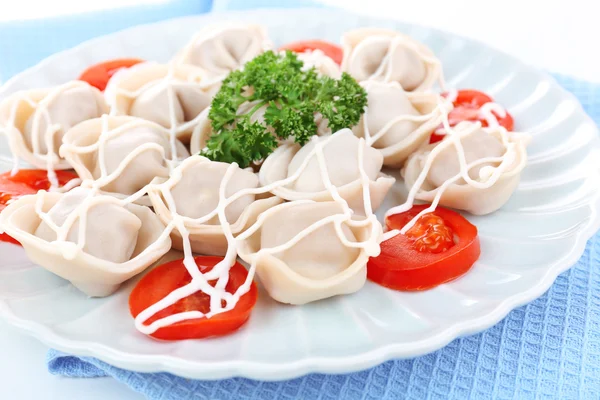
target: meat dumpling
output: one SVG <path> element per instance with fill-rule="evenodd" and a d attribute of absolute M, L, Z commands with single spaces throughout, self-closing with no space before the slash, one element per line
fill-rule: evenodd
<path fill-rule="evenodd" d="M 63 144 L 59 153 L 71 164 L 82 179 L 96 181 L 102 191 L 127 195 L 131 195 L 144 187 L 157 177 L 169 177 L 168 161 L 186 158 L 189 154 L 184 145 L 178 140 L 170 137 L 169 131 L 156 123 L 134 117 L 106 115 L 102 117 L 83 122 L 72 129 L 65 135 Z M 173 157 L 173 151 L 177 152 L 177 157 Z"/>
<path fill-rule="evenodd" d="M 526 146 L 531 138 L 528 134 L 507 131 L 501 127 L 483 129 L 479 123 L 461 122 L 440 142 L 425 146 L 409 157 L 402 172 L 407 187 L 410 191 L 418 180 L 424 178 L 423 183 L 416 189 L 416 199 L 432 202 L 446 182 L 453 180 L 441 194 L 439 205 L 467 211 L 476 215 L 484 215 L 494 212 L 506 203 L 518 185 L 521 172 L 527 164 Z M 461 172 L 459 156 L 455 143 L 459 144 L 463 148 L 465 165 L 476 163 L 463 175 L 459 176 Z M 467 182 L 467 177 L 475 183 Z"/>
<path fill-rule="evenodd" d="M 327 76 L 336 79 L 340 79 L 342 75 L 340 67 L 334 60 L 329 57 L 322 51 L 316 48 L 315 50 L 303 52 L 296 55 L 304 64 L 303 70 L 307 70 L 313 67 L 319 75 Z"/>
<path fill-rule="evenodd" d="M 430 135 L 441 125 L 444 115 L 452 109 L 452 103 L 446 100 L 437 94 L 421 93 L 408 93 L 396 82 L 389 83 L 374 81 L 361 82 L 367 93 L 368 105 L 358 124 L 352 130 L 359 137 L 364 137 L 372 146 L 380 151 L 384 158 L 384 165 L 391 167 L 398 167 L 402 165 L 408 156 L 429 139 Z"/>
<path fill-rule="evenodd" d="M 341 76 L 341 72 L 338 65 L 334 61 L 319 50 L 297 54 L 298 58 L 304 62 L 304 69 L 315 67 L 319 74 L 328 76 L 338 80 Z M 190 140 L 190 149 L 192 154 L 198 154 L 206 145 L 207 140 L 214 134 L 209 117 L 210 106 L 198 117 L 198 122 Z M 328 121 L 318 113 L 315 116 L 316 134 L 320 135 L 331 134 L 331 130 L 328 126 Z M 242 103 L 237 110 L 237 114 L 240 115 L 247 113 L 255 107 L 261 100 L 254 101 Z M 254 112 L 250 119 L 253 122 L 259 122 L 264 124 L 264 115 L 268 105 L 264 105 Z M 274 133 L 274 128 L 267 127 L 270 131 Z"/>
<path fill-rule="evenodd" d="M 265 51 L 272 49 L 272 43 L 268 37 L 266 29 L 260 25 L 226 24 L 221 24 L 217 26 L 208 26 L 196 34 L 191 40 L 176 56 L 174 60 L 177 64 L 189 64 L 201 68 L 208 73 L 210 79 L 222 80 L 232 71 L 240 68 L 246 63 Z"/>
<path fill-rule="evenodd" d="M 334 221 L 344 216 L 343 206 L 336 202 L 325 202 L 297 201 L 278 205 L 263 213 L 257 228 L 251 228 L 237 239 L 239 255 L 244 261 L 256 266 L 256 273 L 270 296 L 279 302 L 293 304 L 302 304 L 338 295 L 356 292 L 364 285 L 366 278 L 366 265 L 369 257 L 379 255 L 379 242 L 382 230 L 378 221 L 374 218 L 368 223 L 362 225 L 347 219 L 340 223 L 340 229 L 336 230 Z M 331 221 L 323 224 L 326 219 Z"/>
<path fill-rule="evenodd" d="M 174 130 L 181 141 L 187 143 L 196 125 L 199 114 L 210 105 L 213 88 L 211 84 L 206 82 L 206 74 L 199 69 L 188 65 L 168 65 L 152 63 L 144 63 L 119 71 L 109 82 L 105 94 L 113 115 L 127 115 L 137 117 L 155 122 L 168 129 Z"/>
<path fill-rule="evenodd" d="M 190 154 L 197 154 L 206 147 L 206 144 L 209 138 L 214 134 L 214 130 L 212 128 L 211 121 L 208 116 L 210 111 L 210 107 L 203 111 L 199 117 L 198 124 L 191 137 L 189 147 L 190 145 Z"/>
<path fill-rule="evenodd" d="M 213 161 L 198 155 L 193 155 L 176 168 L 169 179 L 157 182 L 149 187 L 149 198 L 156 213 L 165 224 L 171 223 L 177 215 L 183 217 L 183 223 L 189 235 L 192 250 L 197 253 L 208 255 L 225 255 L 227 248 L 227 240 L 216 211 L 219 201 L 219 193 L 224 177 L 230 167 L 234 169 L 226 185 L 225 194 L 228 198 L 243 190 L 257 189 L 259 181 L 254 173 L 226 163 Z M 225 207 L 225 216 L 234 235 L 242 231 L 256 220 L 259 214 L 282 201 L 276 197 L 262 198 L 249 192 Z M 177 249 L 183 249 L 182 233 L 177 229 L 172 231 L 173 247 Z"/>
<path fill-rule="evenodd" d="M 266 158 L 260 169 L 259 178 L 263 187 L 285 179 L 291 180 L 286 185 L 273 188 L 272 193 L 286 200 L 302 200 L 329 201 L 333 198 L 324 181 L 323 171 L 326 171 L 328 179 L 355 212 L 366 215 L 363 199 L 363 182 L 358 154 L 362 152 L 362 168 L 365 174 L 365 183 L 369 189 L 372 210 L 378 208 L 396 179 L 382 174 L 383 156 L 375 149 L 366 145 L 364 141 L 358 138 L 348 129 L 343 129 L 331 135 L 314 137 L 303 147 L 294 143 L 286 143 L 282 145 Z M 320 164 L 316 146 L 322 147 L 324 169 Z"/>
<path fill-rule="evenodd" d="M 136 215 L 119 205 L 107 202 L 96 204 L 88 209 L 85 223 L 84 242 L 82 251 L 92 256 L 114 263 L 123 263 L 130 259 L 137 242 L 138 233 L 142 225 L 141 221 Z M 90 193 L 88 189 L 79 187 L 72 190 L 60 198 L 56 203 L 47 213 L 47 218 L 54 224 L 60 227 L 64 225 L 68 217 L 80 207 L 85 207 L 83 204 Z M 43 219 L 34 233 L 35 236 L 48 242 L 62 241 L 78 244 L 80 233 L 81 218 L 77 218 L 66 233 L 66 237 L 58 238 L 57 232 Z M 88 240 L 93 236 L 94 240 Z"/>
<path fill-rule="evenodd" d="M 108 107 L 101 92 L 97 89 L 82 81 L 74 81 L 52 88 L 20 91 L 8 97 L 0 103 L 0 127 L 5 129 L 11 151 L 15 156 L 40 169 L 54 169 L 58 170 L 72 168 L 67 161 L 59 157 L 58 153 L 64 135 L 70 128 L 83 121 L 99 117 L 109 111 Z"/>
<path fill-rule="evenodd" d="M 345 33 L 342 37 L 342 44 L 344 55 L 341 68 L 352 76 L 358 81 L 375 80 L 386 82 L 398 82 L 407 92 L 429 90 L 442 75 L 441 63 L 425 45 L 408 36 L 395 31 L 375 28 L 362 28 Z"/>
<path fill-rule="evenodd" d="M 41 191 L 34 195 L 21 197 L 7 207 L 0 215 L 0 228 L 21 243 L 32 261 L 71 282 L 79 289 L 90 296 L 103 297 L 113 293 L 122 282 L 141 272 L 169 251 L 172 242 L 165 231 L 165 227 L 154 213 L 147 207 L 132 204 L 124 205 L 115 197 L 95 194 L 90 189 L 79 187 L 65 193 L 49 193 Z"/>

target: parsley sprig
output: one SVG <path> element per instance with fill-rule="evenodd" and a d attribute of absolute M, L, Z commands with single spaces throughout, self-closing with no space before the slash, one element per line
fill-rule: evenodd
<path fill-rule="evenodd" d="M 325 76 L 319 76 L 314 68 L 303 70 L 303 64 L 294 53 L 288 51 L 284 54 L 277 54 L 271 51 L 267 51 L 246 64 L 243 69 L 231 72 L 212 101 L 209 115 L 214 133 L 208 140 L 206 147 L 200 154 L 214 161 L 236 162 L 243 168 L 266 157 L 277 147 L 278 141 L 290 138 L 302 145 L 318 132 L 314 117 L 319 112 L 328 122 L 328 126 L 333 132 L 356 125 L 359 121 L 367 102 L 366 92 L 355 80 L 346 73 L 338 80 Z M 264 123 L 252 117 L 260 108 L 264 108 Z M 239 112 L 243 105 L 250 110 L 246 112 Z"/>

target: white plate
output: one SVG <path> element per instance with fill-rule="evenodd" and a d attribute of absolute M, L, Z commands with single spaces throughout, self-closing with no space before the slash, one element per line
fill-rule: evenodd
<path fill-rule="evenodd" d="M 52 57 L 12 79 L 0 90 L 0 98 L 20 89 L 58 84 L 74 78 L 91 63 L 117 57 L 131 57 L 167 61 L 195 32 L 209 22 L 236 19 L 266 24 L 277 44 L 305 38 L 321 38 L 337 42 L 343 31 L 368 25 L 391 28 L 404 32 L 429 45 L 442 61 L 446 77 L 452 86 L 476 88 L 487 92 L 512 112 L 519 130 L 532 132 L 534 139 L 529 149 L 530 161 L 523 174 L 520 187 L 502 210 L 485 217 L 468 217 L 479 229 L 482 248 L 481 258 L 467 276 L 429 291 L 417 293 L 398 293 L 370 283 L 358 293 L 299 307 L 279 305 L 262 293 L 249 323 L 237 334 L 215 339 L 168 343 L 154 341 L 136 331 L 126 303 L 134 281 L 107 299 L 88 299 L 63 280 L 30 263 L 20 248 L 7 244 L 0 244 L 0 313 L 6 320 L 55 348 L 78 355 L 93 356 L 117 366 L 138 371 L 166 371 L 190 378 L 212 379 L 239 376 L 268 380 L 291 378 L 311 372 L 342 373 L 367 368 L 392 358 L 417 356 L 436 350 L 458 337 L 481 331 L 498 322 L 511 310 L 543 294 L 559 274 L 578 261 L 587 240 L 600 226 L 597 214 L 600 177 L 600 141 L 596 127 L 572 95 L 560 88 L 552 79 L 506 55 L 481 44 L 432 29 L 334 11 L 308 10 L 263 10 L 189 17 L 138 27 L 91 41 Z M 401 201 L 399 184 L 384 208 Z M 0 148 L 3 171 L 9 167 L 7 148 Z"/>

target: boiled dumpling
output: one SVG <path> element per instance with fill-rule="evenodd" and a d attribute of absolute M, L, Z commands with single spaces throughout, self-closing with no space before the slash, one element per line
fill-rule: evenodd
<path fill-rule="evenodd" d="M 416 189 L 416 199 L 431 202 L 439 193 L 441 185 L 452 179 L 456 179 L 442 192 L 439 205 L 467 211 L 476 215 L 482 215 L 494 212 L 507 202 L 519 183 L 520 174 L 527 162 L 526 147 L 530 137 L 524 133 L 508 132 L 503 127 L 491 128 L 481 128 L 480 123 L 461 122 L 441 142 L 423 147 L 409 158 L 402 172 L 409 190 L 414 186 L 421 175 L 425 174 L 424 183 Z M 463 148 L 465 165 L 482 161 L 467 171 L 466 175 L 459 176 L 461 172 L 458 153 L 455 147 L 457 143 Z M 475 184 L 465 181 L 468 176 Z"/>
<path fill-rule="evenodd" d="M 69 163 L 58 156 L 59 150 L 63 136 L 70 128 L 83 121 L 98 117 L 108 112 L 108 107 L 100 91 L 84 82 L 74 81 L 51 89 L 42 89 L 17 92 L 4 100 L 0 105 L 0 128 L 4 128 L 8 136 L 11 152 L 18 157 L 40 169 L 70 169 Z"/>
<path fill-rule="evenodd" d="M 202 218 L 217 208 L 219 200 L 218 191 L 225 174 L 229 167 L 228 163 L 212 162 L 198 162 L 187 168 L 179 181 L 171 188 L 171 192 L 177 212 L 181 215 L 194 219 Z M 243 189 L 253 188 L 257 187 L 258 179 L 254 173 L 237 168 L 226 185 L 225 196 L 229 197 Z M 255 195 L 246 195 L 235 201 L 225 209 L 226 220 L 230 223 L 236 222 L 243 212 L 255 199 Z M 215 216 L 205 223 L 211 225 L 219 225 L 219 218 Z"/>
<path fill-rule="evenodd" d="M 130 259 L 136 245 L 138 233 L 142 224 L 141 220 L 135 215 L 122 206 L 107 202 L 92 206 L 88 208 L 85 224 L 84 242 L 82 251 L 94 257 L 114 263 L 123 263 Z M 84 188 L 75 188 L 60 198 L 47 214 L 47 218 L 54 224 L 60 227 L 64 225 L 68 217 L 84 204 L 86 198 L 89 194 L 89 190 Z M 57 233 L 43 220 L 35 231 L 34 235 L 48 242 L 57 241 Z M 66 236 L 60 240 L 77 244 L 79 240 L 81 224 L 81 219 L 77 218 L 71 226 Z"/>
<path fill-rule="evenodd" d="M 201 68 L 208 73 L 211 79 L 224 79 L 230 72 L 239 68 L 258 55 L 272 48 L 272 44 L 267 35 L 266 29 L 260 25 L 222 24 L 218 26 L 209 26 L 197 33 L 187 45 L 179 52 L 174 61 L 179 64 L 190 64 Z"/>
<path fill-rule="evenodd" d="M 333 199 L 332 195 L 325 184 L 322 167 L 315 149 L 321 146 L 328 179 L 355 212 L 366 215 L 365 206 L 363 202 L 363 184 L 359 164 L 359 150 L 363 153 L 363 169 L 366 179 L 365 184 L 369 186 L 371 206 L 374 210 L 381 204 L 387 192 L 394 183 L 394 178 L 382 174 L 383 156 L 375 149 L 368 146 L 348 129 L 343 129 L 331 135 L 327 136 L 313 137 L 311 141 L 301 148 L 298 144 L 287 143 L 281 146 L 265 159 L 259 174 L 261 185 L 266 186 L 285 179 L 292 180 L 283 186 L 279 185 L 273 189 L 272 193 L 287 200 L 308 199 L 318 201 L 328 201 Z"/>
<path fill-rule="evenodd" d="M 397 82 L 407 91 L 421 91 L 430 89 L 441 76 L 441 63 L 426 46 L 403 34 L 390 30 L 370 28 L 363 28 L 345 33 L 342 38 L 342 45 L 344 53 L 342 64 L 342 71 L 347 72 L 358 81 L 375 80 L 387 82 Z"/>
<path fill-rule="evenodd" d="M 214 212 L 219 204 L 219 190 L 228 168 L 235 168 L 225 188 L 225 196 L 230 197 L 243 190 L 258 188 L 258 179 L 254 173 L 226 163 L 212 161 L 194 154 L 174 170 L 169 179 L 159 184 L 149 186 L 149 195 L 153 208 L 165 224 L 171 223 L 177 214 L 184 217 L 184 226 L 189 233 L 192 250 L 197 253 L 211 255 L 224 255 L 227 249 L 227 241 L 218 217 Z M 276 197 L 258 199 L 256 195 L 251 193 L 242 196 L 225 208 L 225 216 L 233 234 L 237 234 L 254 222 L 260 213 L 281 201 Z M 178 249 L 183 249 L 181 232 L 176 229 L 172 232 L 173 246 Z M 169 196 L 173 202 L 166 201 L 165 196 Z M 175 206 L 173 210 L 169 203 Z"/>
<path fill-rule="evenodd" d="M 215 133 L 212 128 L 211 121 L 208 116 L 210 111 L 210 107 L 201 113 L 199 117 L 198 124 L 191 137 L 189 145 L 191 154 L 197 154 L 206 147 L 207 140 Z"/>
<path fill-rule="evenodd" d="M 144 187 L 157 177 L 169 177 L 169 171 L 167 163 L 173 159 L 173 149 L 177 152 L 176 160 L 189 156 L 187 150 L 178 139 L 171 140 L 169 131 L 157 124 L 140 118 L 122 116 L 118 117 L 106 116 L 81 123 L 69 131 L 64 138 L 64 143 L 59 153 L 71 164 L 82 179 L 96 181 L 98 188 L 105 192 L 131 195 Z"/>
<path fill-rule="evenodd" d="M 389 83 L 373 81 L 361 82 L 367 93 L 368 105 L 358 124 L 353 128 L 353 132 L 360 137 L 364 137 L 372 146 L 380 151 L 384 158 L 384 165 L 392 167 L 397 167 L 402 165 L 408 156 L 429 139 L 430 135 L 442 122 L 444 115 L 452 109 L 452 104 L 436 94 L 420 93 L 408 93 L 396 82 Z"/>
<path fill-rule="evenodd" d="M 305 63 L 304 69 L 315 67 L 318 73 L 322 75 L 326 75 L 336 79 L 341 78 L 341 72 L 338 65 L 334 61 L 319 50 L 298 54 L 298 58 Z M 213 131 L 209 117 L 210 108 L 206 108 L 198 118 L 198 122 L 190 140 L 190 149 L 192 154 L 197 154 L 205 147 L 208 140 L 215 132 Z M 331 134 L 331 130 L 328 126 L 328 121 L 318 113 L 314 117 L 316 128 L 316 134 L 321 135 Z M 249 113 L 261 100 L 253 101 L 242 103 L 237 110 L 237 115 L 241 115 Z M 264 125 L 264 115 L 268 105 L 265 104 L 253 113 L 250 119 L 251 122 L 259 122 Z M 265 128 L 275 135 L 275 130 L 271 127 Z"/>
<path fill-rule="evenodd" d="M 112 106 L 112 114 L 134 116 L 158 123 L 166 128 L 174 130 L 180 140 L 187 142 L 196 126 L 198 117 L 210 104 L 213 87 L 206 83 L 206 75 L 199 69 L 192 66 L 182 65 L 167 65 L 152 63 L 143 63 L 119 72 L 110 81 L 106 91 L 107 102 Z"/>
<path fill-rule="evenodd" d="M 47 104 L 48 119 L 43 117 L 43 111 L 37 122 L 35 114 L 29 117 L 25 125 L 25 139 L 28 146 L 33 149 L 33 142 L 37 140 L 42 154 L 48 153 L 48 147 L 45 138 L 35 138 L 36 132 L 46 132 L 49 126 L 48 121 L 52 124 L 56 124 L 60 125 L 60 129 L 53 134 L 53 139 L 52 148 L 56 151 L 60 146 L 62 142 L 62 136 L 73 126 L 81 122 L 101 115 L 106 109 L 104 104 L 97 96 L 97 91 L 92 87 L 80 84 L 76 84 L 71 87 L 61 91 L 53 98 Z"/>
<path fill-rule="evenodd" d="M 296 245 L 287 250 L 273 254 L 285 263 L 298 274 L 309 279 L 321 280 L 326 279 L 343 271 L 357 258 L 360 252 L 359 248 L 347 248 L 337 236 L 333 224 L 329 224 L 320 229 L 315 230 L 313 234 L 300 240 Z M 340 210 L 336 203 L 323 203 L 325 205 L 306 205 L 293 208 L 294 212 L 280 216 L 285 218 L 286 226 L 293 226 L 297 230 L 287 229 L 280 229 L 282 220 L 275 218 L 266 219 L 261 230 L 261 248 L 274 248 L 292 240 L 297 233 L 323 218 L 330 216 L 333 210 Z M 348 226 L 342 225 L 341 229 L 346 238 L 352 242 L 356 242 L 356 237 Z M 311 210 L 311 218 L 307 218 L 306 208 Z"/>
<path fill-rule="evenodd" d="M 366 277 L 366 266 L 369 256 L 376 256 L 379 252 L 379 241 L 381 233 L 381 225 L 375 219 L 361 226 L 350 219 L 341 223 L 339 231 L 335 229 L 333 220 L 343 216 L 343 207 L 337 202 L 299 202 L 283 203 L 261 214 L 261 220 L 257 229 L 250 228 L 249 234 L 243 234 L 238 240 L 239 255 L 245 261 L 256 266 L 256 273 L 270 296 L 281 303 L 302 304 L 341 294 L 353 293 L 364 285 Z M 326 219 L 331 219 L 330 223 L 319 226 L 314 225 L 322 222 Z M 312 229 L 300 238 L 296 237 L 305 229 Z M 301 239 L 294 243 L 293 239 Z M 277 247 L 281 251 L 273 251 Z"/>
<path fill-rule="evenodd" d="M 21 243 L 32 261 L 71 282 L 78 288 L 90 296 L 106 296 L 115 291 L 122 282 L 141 272 L 162 257 L 171 247 L 171 240 L 164 231 L 165 227 L 149 208 L 133 204 L 124 205 L 115 197 L 96 194 L 89 189 L 81 187 L 64 194 L 40 192 L 35 195 L 22 197 L 9 205 L 0 215 L 0 228 Z"/>
<path fill-rule="evenodd" d="M 297 55 L 298 59 L 304 63 L 303 70 L 307 70 L 314 67 L 316 71 L 319 75 L 328 76 L 335 79 L 340 79 L 342 75 L 340 67 L 335 61 L 326 55 L 323 51 L 316 49 L 316 50 L 299 53 Z"/>

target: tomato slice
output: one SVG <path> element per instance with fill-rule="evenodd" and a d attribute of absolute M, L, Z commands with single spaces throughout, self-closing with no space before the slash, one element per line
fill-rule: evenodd
<path fill-rule="evenodd" d="M 150 335 L 156 339 L 171 340 L 194 339 L 225 335 L 238 329 L 248 320 L 251 312 L 257 300 L 257 285 L 253 282 L 249 291 L 241 297 L 233 309 L 213 316 L 209 318 L 200 318 L 181 321 L 159 329 Z M 134 318 L 146 309 L 159 301 L 175 290 L 191 282 L 191 278 L 183 263 L 183 258 L 156 267 L 142 278 L 134 288 L 129 297 L 129 306 L 131 314 Z M 196 292 L 155 314 L 144 323 L 148 325 L 157 320 L 172 315 L 189 311 L 199 311 L 205 313 L 210 312 L 210 296 L 202 292 Z M 229 280 L 225 288 L 226 292 L 233 293 L 246 281 L 248 272 L 242 265 L 236 262 L 229 271 Z M 196 256 L 195 262 L 201 272 L 205 273 L 209 271 L 224 258 L 211 256 Z M 212 286 L 217 281 L 208 281 Z"/>
<path fill-rule="evenodd" d="M 378 284 L 397 290 L 410 291 L 426 290 L 455 279 L 466 273 L 480 256 L 480 245 L 476 227 L 455 211 L 438 207 L 434 212 L 421 216 L 414 226 L 404 235 L 399 234 L 381 243 L 381 255 L 370 259 L 367 266 L 367 277 Z M 387 229 L 400 229 L 429 205 L 418 205 L 406 212 L 390 216 L 386 220 Z"/>
<path fill-rule="evenodd" d="M 458 91 L 456 99 L 453 101 L 454 109 L 448 115 L 448 120 L 450 127 L 454 126 L 463 121 L 481 121 L 483 128 L 488 126 L 487 121 L 479 115 L 479 110 L 481 106 L 494 100 L 488 95 L 480 91 L 469 89 L 463 89 Z M 498 123 L 509 131 L 514 130 L 514 121 L 511 115 L 506 111 L 504 118 L 493 111 L 491 112 L 496 116 Z M 445 135 L 434 133 L 430 136 L 430 143 L 435 143 L 441 141 Z M 442 96 L 446 97 L 449 93 L 443 93 Z"/>
<path fill-rule="evenodd" d="M 287 44 L 281 47 L 280 50 L 290 50 L 297 53 L 301 53 L 314 50 L 321 50 L 326 55 L 339 65 L 341 65 L 343 57 L 343 51 L 341 47 L 335 44 L 321 40 L 305 40 Z"/>
<path fill-rule="evenodd" d="M 128 68 L 144 61 L 140 59 L 131 58 L 129 59 L 116 59 L 103 62 L 93 65 L 85 70 L 78 79 L 86 82 L 102 91 L 104 91 L 111 77 L 119 70 L 124 68 Z"/>
<path fill-rule="evenodd" d="M 454 104 L 467 106 L 468 105 L 478 108 L 485 104 L 493 101 L 493 99 L 488 95 L 480 91 L 471 89 L 462 89 L 458 91 Z"/>
<path fill-rule="evenodd" d="M 13 177 L 10 171 L 0 174 L 0 212 L 12 201 L 24 195 L 34 194 L 41 190 L 48 190 L 52 184 L 48 181 L 47 170 L 21 169 Z M 74 172 L 66 171 L 55 171 L 58 181 L 61 186 L 78 177 Z M 11 242 L 9 243 L 19 244 L 16 240 L 6 234 L 0 234 L 0 241 Z"/>

